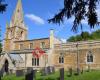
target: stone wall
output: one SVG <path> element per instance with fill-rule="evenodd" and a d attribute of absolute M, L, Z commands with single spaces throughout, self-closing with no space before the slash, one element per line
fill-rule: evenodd
<path fill-rule="evenodd" d="M 45 44 L 45 48 L 47 48 L 48 50 L 49 46 L 49 38 L 44 38 L 46 39 L 38 39 L 34 40 L 36 39 L 32 40 L 28 40 L 20 41 L 15 41 L 15 50 L 19 50 L 20 48 L 20 44 L 23 44 L 23 49 L 30 49 L 29 45 L 30 47 L 30 43 L 33 43 L 33 47 L 31 49 L 35 49 L 36 47 L 40 48 L 41 41 L 42 42 L 46 43 Z"/>
<path fill-rule="evenodd" d="M 65 67 L 63 68 L 67 69 L 71 67 L 74 69 L 78 68 L 77 67 L 77 52 L 78 54 L 78 62 L 80 69 L 88 69 L 88 65 L 91 69 L 100 69 L 100 41 L 95 41 L 91 42 L 80 42 L 79 41 L 78 46 L 77 45 L 76 47 L 77 43 L 72 43 L 58 44 L 55 45 L 54 49 L 53 53 L 54 51 L 53 56 L 53 64 L 56 68 Z M 87 55 L 89 52 L 90 50 L 93 55 L 93 62 L 87 62 Z M 63 53 L 64 57 L 64 63 L 59 63 L 59 58 L 61 53 Z"/>

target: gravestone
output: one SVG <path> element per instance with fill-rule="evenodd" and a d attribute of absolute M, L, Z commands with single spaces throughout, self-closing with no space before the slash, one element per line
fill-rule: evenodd
<path fill-rule="evenodd" d="M 67 76 L 70 77 L 72 76 L 72 68 L 70 68 L 69 67 Z"/>
<path fill-rule="evenodd" d="M 55 73 L 55 67 L 53 66 L 51 66 L 52 73 Z"/>
<path fill-rule="evenodd" d="M 43 72 L 44 70 L 44 75 L 48 75 L 48 68 L 46 67 L 44 67 Z"/>
<path fill-rule="evenodd" d="M 13 70 L 11 68 L 9 71 L 10 74 L 13 74 Z"/>
<path fill-rule="evenodd" d="M 83 74 L 83 68 L 82 66 L 81 74 Z"/>
<path fill-rule="evenodd" d="M 80 74 L 80 69 L 78 68 L 76 68 L 74 75 L 76 75 L 76 76 Z"/>
<path fill-rule="evenodd" d="M 60 71 L 60 80 L 64 80 L 64 68 L 61 68 Z"/>
<path fill-rule="evenodd" d="M 49 66 L 47 67 L 48 73 L 49 74 L 51 74 L 55 72 L 55 70 L 53 66 Z"/>
<path fill-rule="evenodd" d="M 4 68 L 4 64 L 0 71 L 0 76 L 2 77 L 5 71 Z"/>
<path fill-rule="evenodd" d="M 1 80 L 1 78 L 3 75 L 2 71 L 0 69 L 0 80 Z"/>
<path fill-rule="evenodd" d="M 16 76 L 19 77 L 24 75 L 24 71 L 22 70 L 16 70 Z"/>
<path fill-rule="evenodd" d="M 41 75 L 44 76 L 51 74 L 55 72 L 55 68 L 52 66 L 47 66 L 49 67 L 45 67 L 41 69 Z"/>
<path fill-rule="evenodd" d="M 47 73 L 50 74 L 51 74 L 51 67 L 49 65 L 47 68 Z"/>
<path fill-rule="evenodd" d="M 44 69 L 45 68 L 41 69 L 41 76 L 45 76 L 45 72 Z"/>
<path fill-rule="evenodd" d="M 35 80 L 35 75 L 36 77 L 35 73 L 36 75 L 36 70 L 33 70 L 33 68 L 29 67 L 27 68 L 27 72 L 25 76 L 25 80 Z"/>
<path fill-rule="evenodd" d="M 48 67 L 44 67 L 41 71 L 41 75 L 44 76 L 48 75 L 49 73 L 48 74 L 48 70 L 49 72 Z"/>

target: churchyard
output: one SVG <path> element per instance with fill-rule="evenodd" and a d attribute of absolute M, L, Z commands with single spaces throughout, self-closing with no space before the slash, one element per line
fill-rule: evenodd
<path fill-rule="evenodd" d="M 75 71 L 69 72 L 70 71 L 66 71 L 62 68 L 57 71 L 52 71 L 54 70 L 50 71 L 49 68 L 45 69 L 40 70 L 42 71 L 38 70 L 40 71 L 33 70 L 30 68 L 29 68 L 26 73 L 22 70 L 19 70 L 15 72 L 17 73 L 13 74 L 10 73 L 5 75 L 0 79 L 3 80 L 100 80 L 100 70 L 94 70 L 88 71 L 86 70 L 82 72 L 81 71 L 79 75 L 77 75 Z"/>

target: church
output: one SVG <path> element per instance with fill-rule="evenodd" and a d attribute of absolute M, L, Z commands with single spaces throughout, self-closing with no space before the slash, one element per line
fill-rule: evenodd
<path fill-rule="evenodd" d="M 77 67 L 84 70 L 89 68 L 94 69 L 100 69 L 100 41 L 88 41 L 72 42 L 68 42 L 64 43 L 54 35 L 54 31 L 52 28 L 50 31 L 50 36 L 46 38 L 42 38 L 38 39 L 28 40 L 27 37 L 28 29 L 26 25 L 25 24 L 23 16 L 23 10 L 21 0 L 18 0 L 18 2 L 11 19 L 10 24 L 6 24 L 6 29 L 4 42 L 3 47 L 3 51 L 1 52 L 5 54 L 1 56 L 0 61 L 0 68 L 1 68 L 5 61 L 6 60 L 8 60 L 9 64 L 9 69 L 16 69 L 18 68 L 23 69 L 28 67 L 32 67 L 35 69 L 40 69 L 47 66 L 54 66 L 55 68 L 56 69 L 60 69 L 58 68 L 64 67 L 67 71 L 69 68 L 76 69 Z M 42 55 L 38 58 L 36 57 L 32 54 L 37 48 L 40 49 L 45 52 L 46 55 Z"/>

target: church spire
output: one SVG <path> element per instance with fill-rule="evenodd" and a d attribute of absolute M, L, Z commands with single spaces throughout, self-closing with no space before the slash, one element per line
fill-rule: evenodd
<path fill-rule="evenodd" d="M 18 26 L 19 27 L 24 27 L 25 25 L 24 24 L 23 13 L 21 0 L 18 0 L 16 8 L 12 17 L 12 19 L 10 23 L 10 27 Z"/>
<path fill-rule="evenodd" d="M 9 25 L 7 21 L 6 24 L 6 28 L 9 28 Z"/>

